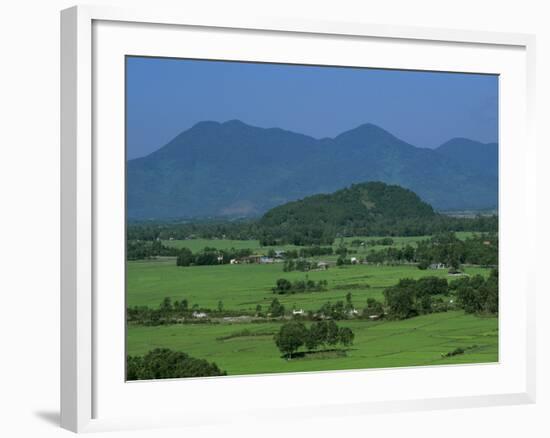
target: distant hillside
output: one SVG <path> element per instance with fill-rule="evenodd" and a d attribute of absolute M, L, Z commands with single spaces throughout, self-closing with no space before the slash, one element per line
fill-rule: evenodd
<path fill-rule="evenodd" d="M 465 172 L 471 171 L 475 174 L 486 174 L 496 178 L 498 177 L 498 143 L 482 143 L 464 138 L 454 138 L 437 148 L 436 152 L 448 158 L 456 161 L 463 168 Z"/>
<path fill-rule="evenodd" d="M 264 239 L 276 241 L 283 240 L 290 243 L 305 244 L 299 240 L 304 238 L 311 243 L 319 243 L 330 242 L 337 235 L 360 235 L 423 234 L 421 230 L 442 219 L 430 205 L 422 201 L 414 192 L 395 185 L 390 185 L 380 182 L 369 182 L 354 185 L 331 194 L 315 195 L 276 207 L 266 213 L 259 221 L 259 225 L 264 234 Z"/>
<path fill-rule="evenodd" d="M 439 210 L 489 209 L 497 206 L 498 181 L 494 172 L 497 160 L 493 155 L 480 157 L 475 147 L 444 146 L 435 150 L 414 147 L 373 124 L 366 124 L 331 139 L 317 139 L 276 128 L 266 129 L 249 126 L 237 120 L 224 123 L 201 122 L 176 137 L 166 145 L 148 156 L 127 162 L 127 216 L 132 219 L 159 219 L 173 217 L 249 217 L 258 216 L 276 206 L 317 193 L 329 193 L 355 183 L 370 181 L 381 181 L 402 186 L 412 190 L 424 200 Z"/>

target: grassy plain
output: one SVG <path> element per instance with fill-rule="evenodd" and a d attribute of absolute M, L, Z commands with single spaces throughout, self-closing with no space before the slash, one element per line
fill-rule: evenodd
<path fill-rule="evenodd" d="M 127 354 L 141 355 L 156 347 L 166 347 L 185 352 L 193 356 L 215 362 L 230 375 L 306 371 L 486 362 L 498 362 L 498 318 L 492 317 L 484 318 L 465 314 L 461 310 L 422 316 L 403 321 L 378 321 L 358 320 L 338 321 L 339 325 L 351 327 L 355 335 L 354 343 L 343 355 L 334 353 L 322 353 L 288 361 L 282 358 L 273 341 L 273 334 L 279 330 L 281 322 L 194 324 L 182 324 L 152 327 L 129 325 L 127 333 Z M 351 291 L 353 304 L 359 310 L 363 309 L 369 296 L 381 300 L 384 288 L 395 284 L 402 278 L 418 278 L 431 275 L 450 279 L 446 270 L 420 270 L 414 265 L 379 266 L 371 265 L 348 265 L 341 267 L 331 266 L 327 271 L 283 272 L 283 263 L 177 267 L 174 258 L 167 257 L 154 260 L 127 262 L 127 306 L 143 305 L 157 308 L 165 296 L 176 300 L 187 299 L 191 306 L 195 304 L 202 308 L 216 309 L 220 300 L 225 310 L 254 311 L 259 303 L 264 311 L 275 296 L 288 309 L 318 310 L 327 301 L 344 300 L 347 293 Z M 195 253 L 207 246 L 220 249 L 237 248 L 249 248 L 265 254 L 268 248 L 260 248 L 258 241 L 197 240 L 165 241 L 165 245 L 188 247 Z M 327 280 L 327 291 L 274 296 L 271 290 L 278 278 L 293 280 Z M 422 238 L 394 237 L 394 246 L 413 245 Z M 465 267 L 464 273 L 488 275 L 491 270 L 477 267 Z M 441 355 L 460 347 L 467 351 L 463 354 L 446 358 Z M 359 247 L 357 257 L 374 248 Z M 336 257 L 322 256 L 318 260 L 334 261 Z M 472 233 L 458 233 L 459 238 L 465 238 Z M 354 238 L 348 238 L 343 241 L 348 244 Z"/>
<path fill-rule="evenodd" d="M 351 327 L 355 334 L 354 344 L 340 357 L 329 354 L 290 360 L 284 360 L 273 342 L 273 334 L 280 328 L 280 323 L 234 324 L 187 324 L 152 327 L 130 327 L 128 331 L 128 355 L 142 355 L 154 348 L 165 347 L 189 353 L 193 356 L 213 361 L 230 375 L 245 374 L 393 367 L 403 366 L 493 362 L 498 361 L 498 327 L 497 318 L 482 318 L 464 314 L 461 310 L 422 316 L 402 321 L 342 321 L 339 325 Z M 447 358 L 441 356 L 458 347 L 465 348 L 467 353 Z M 245 328 L 251 333 L 247 336 L 237 336 Z"/>
<path fill-rule="evenodd" d="M 382 299 L 383 288 L 396 284 L 401 278 L 419 278 L 429 275 L 447 278 L 447 270 L 427 270 L 423 271 L 412 265 L 385 266 L 361 265 L 334 266 L 325 271 L 294 272 L 283 272 L 283 263 L 203 266 L 177 267 L 173 257 L 159 260 L 127 262 L 127 285 L 128 291 L 127 302 L 129 306 L 142 305 L 157 307 L 165 296 L 175 300 L 187 299 L 190 305 L 196 304 L 203 308 L 216 309 L 219 301 L 223 301 L 224 309 L 255 310 L 257 304 L 264 306 L 269 304 L 274 297 L 271 289 L 279 278 L 285 278 L 292 281 L 307 279 L 316 281 L 328 280 L 328 291 L 288 295 L 276 295 L 280 302 L 290 309 L 294 307 L 306 310 L 316 310 L 327 301 L 343 300 L 348 291 L 352 292 L 355 305 L 362 310 L 368 297 Z M 465 268 L 466 273 L 488 275 L 490 269 L 476 268 Z M 355 289 L 343 289 L 352 284 Z"/>

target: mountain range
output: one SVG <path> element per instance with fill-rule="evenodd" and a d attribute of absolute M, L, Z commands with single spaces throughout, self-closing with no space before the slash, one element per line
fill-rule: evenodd
<path fill-rule="evenodd" d="M 367 123 L 332 138 L 319 139 L 277 128 L 262 128 L 251 126 L 237 120 L 222 122 L 200 122 L 177 136 L 163 147 L 144 157 L 127 161 L 127 216 L 132 219 L 145 219 L 225 217 L 230 218 L 259 216 L 274 207 L 318 193 L 329 193 L 356 183 L 376 181 L 399 185 L 415 192 L 426 202 L 438 210 L 475 210 L 496 208 L 498 196 L 498 143 L 482 143 L 463 138 L 455 138 L 434 149 L 417 147 L 401 140 L 378 126 Z"/>

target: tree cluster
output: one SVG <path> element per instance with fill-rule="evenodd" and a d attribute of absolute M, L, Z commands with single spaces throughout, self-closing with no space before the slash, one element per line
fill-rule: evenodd
<path fill-rule="evenodd" d="M 354 333 L 349 327 L 340 327 L 333 321 L 323 321 L 312 323 L 308 329 L 304 323 L 297 321 L 291 321 L 282 325 L 279 331 L 274 337 L 275 343 L 281 352 L 290 359 L 295 352 L 304 345 L 310 351 L 329 346 L 335 346 L 339 344 L 346 347 L 352 344 L 354 339 Z"/>
<path fill-rule="evenodd" d="M 373 298 L 368 298 L 367 300 L 366 307 L 363 309 L 362 316 L 367 317 L 373 316 L 377 316 L 379 317 L 384 315 L 384 308 L 382 303 Z"/>
<path fill-rule="evenodd" d="M 320 280 L 316 282 L 308 279 L 304 280 L 296 280 L 292 282 L 283 278 L 281 278 L 276 281 L 276 286 L 272 288 L 273 293 L 280 294 L 293 294 L 307 292 L 318 292 L 327 290 L 327 286 L 328 284 L 326 280 Z"/>
<path fill-rule="evenodd" d="M 463 240 L 458 239 L 454 233 L 441 233 L 429 239 L 418 242 L 415 257 L 419 264 L 419 268 L 424 269 L 428 267 L 431 263 L 443 263 L 452 268 L 458 269 L 461 264 L 472 264 L 484 266 L 496 266 L 498 263 L 498 235 L 495 233 L 482 233 Z"/>
<path fill-rule="evenodd" d="M 147 306 L 140 306 L 128 307 L 126 313 L 126 318 L 127 322 L 139 325 L 153 326 L 193 322 L 210 322 L 209 318 L 204 318 L 196 321 L 193 317 L 193 312 L 205 313 L 209 315 L 213 313 L 218 317 L 225 316 L 242 315 L 243 311 L 231 310 L 224 310 L 223 301 L 219 301 L 216 309 L 201 308 L 196 304 L 190 306 L 187 299 L 176 300 L 172 301 L 171 297 L 165 297 L 157 308 L 151 308 Z"/>
<path fill-rule="evenodd" d="M 196 219 L 191 222 L 187 221 L 145 221 L 129 222 L 127 229 L 127 240 L 167 240 L 171 238 L 177 240 L 196 239 L 194 238 L 211 239 L 248 240 L 257 238 L 258 234 L 258 226 L 256 221 L 250 220 L 237 220 L 229 221 L 225 219 L 201 220 Z"/>
<path fill-rule="evenodd" d="M 202 251 L 194 254 L 189 248 L 182 248 L 177 252 L 176 265 L 179 266 L 192 266 L 229 264 L 232 259 L 237 259 L 246 257 L 252 254 L 252 249 L 240 249 L 238 250 L 233 248 L 226 250 L 220 250 L 215 248 L 205 247 Z"/>
<path fill-rule="evenodd" d="M 494 233 L 481 233 L 460 241 L 453 232 L 446 232 L 418 242 L 416 248 L 408 244 L 401 248 L 391 247 L 378 250 L 370 250 L 364 257 L 365 262 L 373 264 L 384 263 L 418 263 L 419 269 L 426 269 L 432 264 L 441 263 L 450 268 L 459 269 L 462 264 L 469 264 L 485 266 L 496 266 L 498 262 L 498 236 Z"/>
<path fill-rule="evenodd" d="M 312 270 L 317 269 L 318 266 L 316 261 L 311 261 L 304 259 L 286 259 L 283 264 L 283 271 L 286 272 L 298 271 L 305 272 Z"/>
<path fill-rule="evenodd" d="M 267 311 L 268 315 L 269 315 L 273 317 L 279 317 L 284 316 L 285 312 L 285 306 L 281 304 L 277 298 L 274 298 L 271 302 L 269 307 Z"/>
<path fill-rule="evenodd" d="M 183 352 L 174 351 L 166 348 L 158 348 L 148 352 L 143 356 L 127 356 L 126 369 L 127 380 L 143 380 L 173 378 L 195 377 L 218 376 L 228 375 L 227 373 L 219 368 L 215 363 L 211 363 L 203 359 L 194 358 Z"/>
<path fill-rule="evenodd" d="M 127 260 L 141 260 L 148 259 L 159 256 L 173 256 L 177 255 L 178 250 L 170 247 L 164 246 L 161 241 L 155 240 L 151 241 L 129 240 L 127 244 L 126 252 Z"/>
<path fill-rule="evenodd" d="M 388 315 L 392 319 L 404 319 L 423 314 L 431 313 L 433 310 L 433 297 L 437 295 L 447 295 L 449 290 L 447 280 L 436 277 L 424 277 L 418 280 L 410 279 L 401 279 L 397 285 L 387 288 L 383 292 Z"/>
<path fill-rule="evenodd" d="M 451 282 L 449 288 L 455 293 L 459 305 L 463 308 L 466 313 L 483 314 L 498 314 L 499 301 L 498 292 L 498 270 L 493 269 L 489 277 L 486 279 L 479 275 L 471 277 L 464 277 Z"/>
<path fill-rule="evenodd" d="M 498 313 L 498 270 L 493 269 L 487 279 L 480 275 L 476 275 L 472 277 L 465 276 L 448 283 L 446 279 L 435 277 L 424 277 L 417 280 L 411 279 L 401 279 L 397 285 L 387 288 L 383 292 L 385 300 L 386 311 L 389 317 L 395 319 L 404 319 L 423 314 L 449 310 L 450 304 L 442 298 L 451 294 L 456 298 L 456 306 L 463 309 L 467 313 L 494 315 Z"/>

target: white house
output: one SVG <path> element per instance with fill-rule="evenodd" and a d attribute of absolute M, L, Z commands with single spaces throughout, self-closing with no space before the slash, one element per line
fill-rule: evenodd
<path fill-rule="evenodd" d="M 202 319 L 207 317 L 207 314 L 203 312 L 194 311 L 192 314 L 193 318 Z"/>
<path fill-rule="evenodd" d="M 293 315 L 303 315 L 304 313 L 303 309 L 299 309 L 299 310 L 294 309 L 293 311 Z"/>
<path fill-rule="evenodd" d="M 329 264 L 327 262 L 321 261 L 317 263 L 317 268 L 321 270 L 327 270 L 329 266 Z"/>

